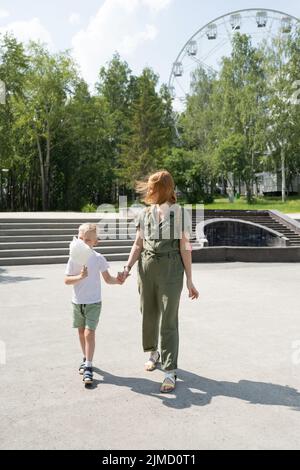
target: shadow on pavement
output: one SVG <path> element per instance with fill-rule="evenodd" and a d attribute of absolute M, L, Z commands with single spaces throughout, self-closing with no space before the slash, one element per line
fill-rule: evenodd
<path fill-rule="evenodd" d="M 8 284 L 13 283 L 26 281 L 37 280 L 43 279 L 44 278 L 36 277 L 16 276 L 11 276 L 4 274 L 6 273 L 6 269 L 2 268 L 0 268 L 0 284 Z"/>
<path fill-rule="evenodd" d="M 184 409 L 194 406 L 204 406 L 209 405 L 214 397 L 220 396 L 239 399 L 253 404 L 283 406 L 288 407 L 296 411 L 300 411 L 300 392 L 293 388 L 276 384 L 243 380 L 238 382 L 218 381 L 199 376 L 190 372 L 179 369 L 176 390 L 172 394 L 164 395 L 159 392 L 159 383 L 143 378 L 133 378 L 116 376 L 94 367 L 94 372 L 102 376 L 103 380 L 96 380 L 92 388 L 95 389 L 100 384 L 109 384 L 118 386 L 131 388 L 133 392 L 154 397 L 161 400 L 164 405 L 176 409 Z"/>

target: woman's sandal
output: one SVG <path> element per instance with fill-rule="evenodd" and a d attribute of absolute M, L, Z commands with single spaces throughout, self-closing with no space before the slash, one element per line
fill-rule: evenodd
<path fill-rule="evenodd" d="M 170 393 L 174 391 L 176 387 L 176 382 L 177 378 L 176 374 L 172 373 L 166 373 L 165 376 L 164 380 L 161 386 L 160 391 L 162 393 Z"/>
<path fill-rule="evenodd" d="M 155 370 L 158 362 L 159 362 L 160 357 L 160 353 L 157 351 L 153 353 L 152 352 L 149 359 L 145 364 L 145 370 L 149 372 L 151 372 Z"/>

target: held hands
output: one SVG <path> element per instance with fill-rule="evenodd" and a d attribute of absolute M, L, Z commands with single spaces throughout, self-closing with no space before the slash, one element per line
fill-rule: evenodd
<path fill-rule="evenodd" d="M 113 277 L 108 274 L 109 273 L 105 273 L 103 274 L 107 274 L 107 278 L 104 277 L 105 281 L 109 284 L 116 284 L 120 285 L 124 284 L 125 280 L 130 276 L 129 271 L 130 270 L 124 269 L 123 273 L 119 272 L 117 276 L 118 277 Z M 88 277 L 88 270 L 87 266 L 83 266 L 83 267 L 78 277 L 80 281 Z"/>
<path fill-rule="evenodd" d="M 119 285 L 123 285 L 125 281 L 125 279 L 123 275 L 123 273 L 119 272 L 118 273 L 116 279 L 116 283 Z"/>
<path fill-rule="evenodd" d="M 123 272 L 118 272 L 117 280 L 118 280 L 120 284 L 124 284 L 124 283 L 126 280 L 130 275 L 130 270 L 126 267 L 125 267 Z"/>
<path fill-rule="evenodd" d="M 197 289 L 195 287 L 191 279 L 187 279 L 187 288 L 189 292 L 189 298 L 193 299 L 191 300 L 198 299 L 199 297 L 199 293 Z"/>

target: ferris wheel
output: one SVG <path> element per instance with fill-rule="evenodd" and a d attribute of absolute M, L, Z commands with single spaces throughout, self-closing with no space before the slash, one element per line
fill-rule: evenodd
<path fill-rule="evenodd" d="M 299 19 L 291 15 L 280 11 L 268 9 L 256 9 L 252 8 L 235 11 L 219 17 L 199 29 L 187 42 L 181 50 L 172 66 L 169 82 L 169 90 L 172 97 L 174 110 L 179 112 L 184 109 L 187 97 L 191 91 L 191 86 L 195 70 L 200 66 L 206 70 L 217 74 L 220 67 L 222 57 L 231 55 L 233 35 L 237 33 L 246 34 L 251 37 L 252 45 L 256 47 L 264 41 L 268 44 L 275 37 L 285 37 L 293 33 L 299 24 Z"/>

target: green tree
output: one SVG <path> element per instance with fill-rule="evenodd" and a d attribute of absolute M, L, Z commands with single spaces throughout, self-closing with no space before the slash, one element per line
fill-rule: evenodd
<path fill-rule="evenodd" d="M 130 119 L 129 114 L 134 92 L 135 77 L 134 77 L 126 61 L 122 61 L 118 53 L 115 53 L 112 59 L 106 67 L 102 67 L 100 70 L 98 83 L 96 85 L 97 92 L 102 105 L 106 107 L 107 113 L 108 126 L 110 135 L 110 142 L 111 174 L 115 183 L 112 186 L 112 192 L 111 196 L 113 200 L 116 200 L 120 190 L 118 178 L 118 171 L 121 165 L 120 158 L 122 146 L 130 129 Z M 125 186 L 123 186 L 122 191 L 125 192 Z"/>
<path fill-rule="evenodd" d="M 48 210 L 50 206 L 51 174 L 52 153 L 54 148 L 57 144 L 55 136 L 56 132 L 66 125 L 64 118 L 65 107 L 68 100 L 74 91 L 74 87 L 78 79 L 77 71 L 74 63 L 68 53 L 50 54 L 41 44 L 31 43 L 29 47 L 29 69 L 27 73 L 24 88 L 24 99 L 17 103 L 17 108 L 18 120 L 17 125 L 21 128 L 25 128 L 32 143 L 34 142 L 39 163 L 41 180 L 42 200 L 42 206 L 43 210 Z"/>
<path fill-rule="evenodd" d="M 265 101 L 266 91 L 265 74 L 261 52 L 252 46 L 250 37 L 246 35 L 235 34 L 233 41 L 233 49 L 230 57 L 224 59 L 217 88 L 218 97 L 217 101 L 222 107 L 216 115 L 218 131 L 217 141 L 219 146 L 226 146 L 226 140 L 231 134 L 239 135 L 237 153 L 239 153 L 242 136 L 244 140 L 244 154 L 242 158 L 244 162 L 243 179 L 246 185 L 248 202 L 252 201 L 252 188 L 255 174 L 260 168 L 260 161 L 258 157 L 263 151 L 265 144 Z M 222 156 L 222 150 L 218 155 Z"/>
<path fill-rule="evenodd" d="M 64 178 L 64 200 L 67 207 L 79 210 L 86 204 L 91 203 L 98 205 L 110 201 L 112 188 L 114 181 L 114 164 L 112 156 L 114 151 L 111 135 L 110 115 L 105 98 L 91 95 L 85 82 L 81 81 L 75 89 L 74 95 L 68 104 L 66 111 L 66 118 L 69 123 L 67 137 L 64 142 L 63 153 L 64 157 L 61 162 Z"/>
<path fill-rule="evenodd" d="M 164 87 L 159 93 L 156 90 L 158 82 L 158 76 L 154 74 L 152 70 L 148 69 L 144 69 L 143 73 L 135 79 L 134 92 L 134 96 L 129 113 L 129 129 L 124 143 L 121 147 L 121 152 L 120 159 L 121 167 L 118 173 L 120 177 L 129 187 L 133 188 L 136 180 L 144 177 L 151 172 L 161 167 L 164 155 L 172 143 L 174 132 L 172 125 L 169 119 L 169 113 L 170 99 Z"/>
<path fill-rule="evenodd" d="M 22 179 L 23 175 L 22 171 L 16 172 L 16 168 L 19 168 L 18 159 L 18 148 L 15 129 L 15 125 L 16 117 L 14 111 L 14 102 L 18 100 L 22 100 L 24 91 L 24 82 L 28 66 L 28 62 L 23 45 L 10 35 L 0 36 L 0 80 L 5 84 L 6 92 L 5 103 L 0 105 L 0 179 L 0 192 L 1 208 L 14 208 L 14 200 L 12 192 L 13 182 L 18 179 Z M 5 177 L 5 187 L 6 193 L 4 198 L 4 177 L 1 170 L 5 168 L 11 170 Z"/>
<path fill-rule="evenodd" d="M 287 43 L 283 37 L 275 38 L 272 42 L 272 47 L 266 48 L 266 65 L 268 76 L 269 87 L 267 96 L 268 98 L 268 136 L 269 146 L 272 150 L 277 172 L 279 164 L 281 168 L 282 190 L 282 200 L 286 201 L 286 157 L 289 140 L 289 135 L 291 131 L 291 121 L 289 120 L 288 99 L 292 93 L 291 88 L 288 92 L 289 84 L 289 79 L 287 75 L 287 62 L 286 64 Z"/>

